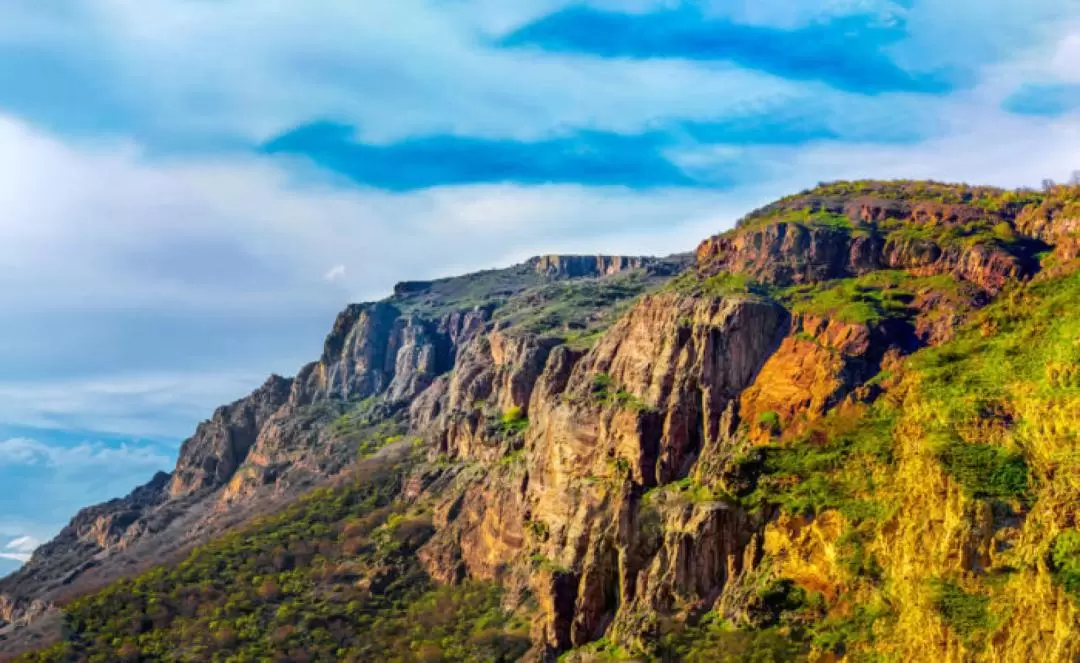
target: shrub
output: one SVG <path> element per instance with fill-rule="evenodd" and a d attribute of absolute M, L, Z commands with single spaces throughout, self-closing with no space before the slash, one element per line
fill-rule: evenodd
<path fill-rule="evenodd" d="M 1023 456 L 988 444 L 968 444 L 956 438 L 937 446 L 937 456 L 945 471 L 957 481 L 971 498 L 1007 501 L 1015 500 L 1026 501 L 1029 496 L 1029 481 L 1027 464 Z"/>
<path fill-rule="evenodd" d="M 758 425 L 763 427 L 768 430 L 771 434 L 775 435 L 781 433 L 781 423 L 779 415 L 773 411 L 766 411 L 759 414 L 757 418 Z"/>
<path fill-rule="evenodd" d="M 978 594 L 970 594 L 954 583 L 938 579 L 932 585 L 934 607 L 954 632 L 970 641 L 978 634 L 991 626 L 989 607 L 990 603 L 989 597 Z"/>
<path fill-rule="evenodd" d="M 1080 531 L 1070 530 L 1059 535 L 1054 542 L 1051 554 L 1052 567 L 1055 579 L 1076 602 L 1080 605 Z"/>
<path fill-rule="evenodd" d="M 525 431 L 528 427 L 529 421 L 525 416 L 521 408 L 517 406 L 513 406 L 508 408 L 504 411 L 500 420 L 500 430 L 505 435 L 511 436 L 519 434 Z"/>

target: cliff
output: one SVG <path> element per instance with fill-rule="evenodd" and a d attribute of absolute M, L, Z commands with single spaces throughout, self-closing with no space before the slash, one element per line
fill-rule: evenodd
<path fill-rule="evenodd" d="M 55 613 L 51 603 L 80 594 L 183 553 L 249 519 L 280 507 L 315 485 L 327 481 L 350 467 L 369 434 L 389 438 L 401 427 L 401 409 L 454 367 L 458 351 L 491 327 L 493 313 L 515 295 L 536 302 L 532 308 L 541 312 L 567 287 L 580 288 L 589 305 L 570 311 L 560 305 L 557 319 L 540 320 L 551 340 L 604 323 L 602 313 L 661 283 L 686 257 L 666 259 L 594 257 L 591 270 L 575 256 L 551 256 L 509 268 L 395 288 L 395 295 L 382 302 L 351 305 L 336 318 L 320 360 L 301 368 L 294 380 L 274 376 L 248 396 L 219 409 L 182 445 L 174 472 L 159 475 L 127 497 L 82 510 L 54 540 L 42 546 L 21 570 L 0 581 L 0 639 L 16 637 L 13 648 L 26 646 L 19 637 L 27 623 Z M 570 274 L 536 267 L 544 261 L 552 265 L 578 264 Z M 362 416 L 355 412 L 358 403 L 368 408 Z"/>
<path fill-rule="evenodd" d="M 420 660 L 590 660 L 718 660 L 747 651 L 776 660 L 1076 660 L 1080 655 L 1080 536 L 1076 523 L 1080 470 L 1075 454 L 1080 397 L 1078 337 L 1080 189 L 1032 192 L 921 182 L 844 182 L 793 195 L 747 216 L 734 229 L 702 242 L 693 258 L 541 257 L 512 268 L 439 281 L 404 283 L 384 302 L 351 306 L 337 318 L 321 358 L 290 380 L 274 377 L 248 398 L 221 409 L 184 446 L 176 469 L 122 500 L 86 510 L 18 574 L 0 582 L 1 608 L 13 649 L 23 624 L 49 612 L 59 597 L 71 637 L 45 656 L 192 651 L 250 655 L 287 650 L 329 660 L 377 660 L 373 643 L 397 643 L 406 622 L 453 592 L 497 591 L 499 604 L 470 624 L 498 624 L 483 633 L 459 625 L 435 635 L 414 632 L 407 647 Z M 66 605 L 68 598 L 186 550 L 178 541 L 216 540 L 183 563 Z M 337 487 L 306 498 L 273 521 L 257 521 L 220 540 L 220 533 L 337 476 Z M 232 606 L 216 616 L 174 603 L 197 589 L 208 603 Z M 378 484 L 380 500 L 351 499 Z"/>

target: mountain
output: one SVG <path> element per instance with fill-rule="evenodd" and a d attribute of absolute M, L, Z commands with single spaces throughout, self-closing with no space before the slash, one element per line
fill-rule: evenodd
<path fill-rule="evenodd" d="M 437 281 L 401 283 L 385 301 L 350 306 L 337 318 L 320 359 L 289 379 L 274 376 L 251 395 L 215 412 L 183 446 L 174 473 L 159 475 L 127 497 L 84 510 L 19 572 L 0 582 L 0 647 L 12 653 L 45 646 L 25 660 L 475 660 L 758 660 L 1067 661 L 1080 659 L 1080 455 L 1080 188 L 1060 186 L 1037 192 L 908 181 L 827 183 L 755 211 L 690 254 L 667 258 L 547 256 L 510 268 Z"/>

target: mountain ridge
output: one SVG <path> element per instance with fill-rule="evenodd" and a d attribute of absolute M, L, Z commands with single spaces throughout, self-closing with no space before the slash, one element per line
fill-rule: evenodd
<path fill-rule="evenodd" d="M 494 291 L 495 301 L 540 285 L 571 279 L 607 277 L 629 270 L 668 270 L 685 258 L 670 259 L 614 256 L 545 255 L 508 268 L 422 282 L 425 288 L 396 286 L 393 295 L 382 301 L 349 305 L 337 317 L 325 341 L 321 360 L 301 367 L 294 379 L 273 375 L 252 393 L 216 410 L 182 446 L 173 472 L 159 474 L 124 497 L 81 510 L 57 537 L 43 545 L 23 568 L 0 580 L 0 638 L 4 627 L 20 627 L 49 611 L 37 594 L 68 593 L 73 582 L 86 571 L 101 573 L 100 556 L 125 552 L 145 536 L 161 533 L 178 520 L 185 528 L 208 529 L 195 540 L 205 540 L 224 529 L 215 527 L 216 505 L 199 503 L 208 493 L 225 488 L 235 494 L 248 489 L 254 477 L 236 476 L 261 434 L 289 437 L 292 445 L 311 428 L 281 432 L 275 421 L 303 417 L 326 425 L 341 412 L 310 412 L 319 401 L 363 399 L 386 388 L 392 400 L 408 399 L 437 372 L 445 371 L 448 357 L 409 356 L 402 365 L 387 360 L 386 351 L 400 353 L 401 347 L 429 340 L 445 355 L 453 345 L 476 333 L 492 303 L 465 301 L 455 313 L 438 314 L 433 330 L 409 323 L 432 287 L 468 286 L 469 281 L 507 276 L 510 287 Z M 367 364 L 357 371 L 341 358 L 350 337 L 370 337 L 384 348 L 352 348 Z M 310 486 L 312 478 L 341 471 L 352 459 L 349 453 L 302 475 L 300 489 Z M 289 485 L 270 502 L 279 505 L 298 494 Z M 258 467 L 262 478 L 279 482 L 268 462 Z M 107 577 L 118 577 L 136 565 L 129 562 Z M 180 517 L 184 511 L 193 511 L 196 523 Z M 192 546 L 186 544 L 169 553 L 175 557 Z M 364 356 L 382 351 L 382 357 Z M 389 375 L 403 376 L 393 383 Z M 430 332 L 439 339 L 424 339 Z M 253 508 L 251 516 L 264 511 Z M 103 584 L 97 579 L 90 586 Z"/>
<path fill-rule="evenodd" d="M 113 565 L 119 577 L 136 568 L 110 561 L 181 524 L 194 543 L 221 534 L 216 518 L 244 519 L 244 504 L 267 512 L 328 477 L 343 475 L 357 453 L 400 447 L 406 434 L 422 460 L 406 473 L 399 500 L 426 505 L 425 534 L 409 555 L 428 577 L 447 585 L 483 580 L 504 587 L 517 610 L 533 595 L 530 656 L 542 660 L 572 650 L 573 656 L 604 660 L 597 642 L 635 652 L 655 651 L 669 621 L 702 640 L 730 638 L 695 621 L 713 613 L 751 633 L 790 635 L 842 617 L 840 598 L 858 605 L 893 600 L 884 641 L 894 652 L 966 660 L 1008 651 L 1062 658 L 1078 652 L 1076 609 L 1051 587 L 1057 622 L 1046 637 L 998 628 L 998 643 L 987 643 L 990 621 L 960 630 L 936 601 L 969 602 L 997 591 L 977 584 L 981 568 L 994 568 L 992 546 L 1025 549 L 1017 525 L 1031 509 L 1016 481 L 979 498 L 959 479 L 988 465 L 1008 474 L 1019 465 L 978 431 L 949 427 L 950 435 L 980 440 L 977 445 L 949 442 L 926 457 L 919 436 L 906 439 L 889 424 L 894 446 L 885 449 L 874 418 L 897 421 L 893 402 L 918 389 L 907 382 L 911 356 L 969 338 L 968 324 L 1003 297 L 1047 298 L 1040 283 L 1068 283 L 1077 258 L 1080 196 L 1074 187 L 1034 193 L 931 182 L 866 182 L 830 183 L 750 213 L 732 230 L 704 241 L 691 258 L 540 257 L 515 267 L 451 279 L 400 284 L 387 301 L 349 306 L 337 319 L 319 361 L 305 366 L 292 381 L 275 376 L 250 396 L 220 410 L 187 442 L 166 488 L 161 475 L 103 515 L 88 509 L 60 536 L 77 541 L 51 565 L 37 555 L 24 572 L 0 582 L 0 618 L 13 625 L 51 610 L 33 583 L 78 595 L 79 575 Z M 919 502 L 911 510 L 930 513 L 925 522 L 971 522 L 995 534 L 962 540 L 961 551 L 926 565 L 949 578 L 920 595 L 887 589 L 872 573 L 924 580 L 904 560 L 921 554 L 889 530 L 922 531 L 901 516 L 863 513 L 878 496 L 834 465 L 803 466 L 820 448 L 879 475 L 884 494 L 918 465 L 947 499 L 944 515 Z M 870 647 L 858 629 L 828 647 L 823 634 L 806 647 L 827 659 Z M 838 562 L 841 538 L 865 558 L 853 573 Z M 1047 581 L 1057 572 L 1034 565 L 1031 577 Z M 1054 379 L 1066 385 L 1071 364 L 1065 361 Z M 978 420 L 997 421 L 992 402 Z M 771 582 L 763 595 L 750 585 Z"/>

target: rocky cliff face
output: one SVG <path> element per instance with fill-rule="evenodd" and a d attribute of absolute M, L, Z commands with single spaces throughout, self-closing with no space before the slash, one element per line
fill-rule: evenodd
<path fill-rule="evenodd" d="M 48 601 L 96 573 L 122 575 L 117 559 L 184 531 L 219 532 L 221 519 L 277 495 L 281 500 L 339 471 L 376 437 L 406 432 L 427 458 L 405 482 L 407 499 L 431 505 L 433 532 L 416 554 L 427 574 L 442 583 L 490 580 L 509 588 L 509 602 L 536 599 L 532 659 L 589 660 L 588 645 L 600 641 L 648 654 L 667 636 L 692 631 L 704 613 L 741 628 L 773 628 L 786 635 L 816 628 L 811 652 L 822 661 L 875 650 L 910 660 L 1065 660 L 1080 654 L 1077 612 L 1059 584 L 1065 563 L 1053 556 L 1062 532 L 1075 527 L 1074 484 L 1050 481 L 1066 472 L 1069 400 L 1030 385 L 976 398 L 954 422 L 941 413 L 965 399 L 949 362 L 1019 318 L 980 312 L 1019 299 L 1026 282 L 1075 272 L 1075 197 L 916 183 L 842 183 L 789 198 L 749 215 L 736 229 L 703 242 L 692 259 L 544 256 L 517 267 L 440 281 L 404 283 L 384 302 L 351 306 L 337 318 L 319 361 L 304 367 L 293 381 L 274 377 L 248 398 L 221 409 L 184 445 L 177 468 L 126 498 L 84 512 L 19 574 L 0 583 L 0 619 L 13 624 L 48 610 Z M 1022 463 L 1048 469 L 1022 499 L 1002 488 L 992 499 L 962 482 L 988 464 L 990 484 Z M 1055 616 L 1044 619 L 1008 578 L 1008 600 L 980 580 L 992 570 L 1036 583 Z M 1023 407 L 1062 406 L 1053 426 L 1036 426 Z M 1010 625 L 979 607 L 992 596 L 1015 611 Z M 966 600 L 961 616 L 978 613 L 975 626 L 955 622 L 952 605 Z M 1058 358 L 1052 380 L 1072 384 L 1067 360 Z M 944 357 L 930 369 L 917 363 L 937 347 Z M 1029 455 L 996 456 L 1005 439 Z M 925 395 L 926 384 L 944 390 L 938 401 Z"/>
<path fill-rule="evenodd" d="M 537 273 L 554 278 L 575 278 L 608 276 L 635 269 L 645 269 L 651 267 L 663 267 L 663 261 L 648 257 L 604 256 L 577 256 L 545 255 L 530 260 L 528 264 L 534 268 Z"/>
<path fill-rule="evenodd" d="M 180 457 L 167 489 L 169 496 L 174 499 L 217 488 L 225 484 L 245 460 L 267 421 L 288 399 L 292 381 L 273 375 L 263 386 L 246 398 L 216 411 L 211 419 L 198 427 L 195 436 L 186 441 L 181 448 Z"/>
<path fill-rule="evenodd" d="M 1040 248 L 1038 238 L 1022 239 L 1014 235 L 1010 222 L 972 206 L 925 203 L 914 204 L 865 198 L 845 203 L 827 200 L 818 202 L 819 224 L 790 220 L 783 213 L 766 225 L 753 224 L 737 232 L 717 236 L 703 242 L 697 249 L 698 265 L 712 271 L 747 274 L 760 281 L 783 286 L 859 276 L 882 269 L 906 270 L 919 275 L 952 274 L 996 294 L 1007 282 L 1030 274 L 1034 268 L 1030 255 Z M 981 231 L 999 226 L 997 235 Z"/>
<path fill-rule="evenodd" d="M 400 285 L 387 301 L 350 306 L 336 318 L 319 361 L 303 367 L 294 380 L 274 376 L 250 395 L 218 410 L 184 443 L 174 472 L 160 475 L 125 498 L 83 510 L 58 537 L 41 548 L 23 569 L 0 582 L 0 638 L 48 610 L 52 598 L 74 595 L 159 560 L 163 550 L 173 555 L 289 498 L 305 488 L 334 476 L 352 462 L 362 435 L 344 433 L 332 426 L 354 404 L 377 397 L 382 404 L 370 418 L 382 421 L 412 401 L 432 401 L 462 352 L 469 353 L 462 365 L 504 366 L 503 371 L 470 377 L 465 370 L 453 374 L 454 393 L 488 394 L 497 388 L 507 394 L 505 402 L 526 404 L 534 377 L 521 372 L 543 360 L 554 342 L 488 335 L 492 311 L 511 293 L 522 293 L 555 280 L 593 279 L 632 272 L 644 274 L 642 284 L 658 282 L 682 260 L 609 257 L 547 256 L 516 267 L 453 279 Z M 523 366 L 510 365 L 524 355 L 533 356 Z"/>

